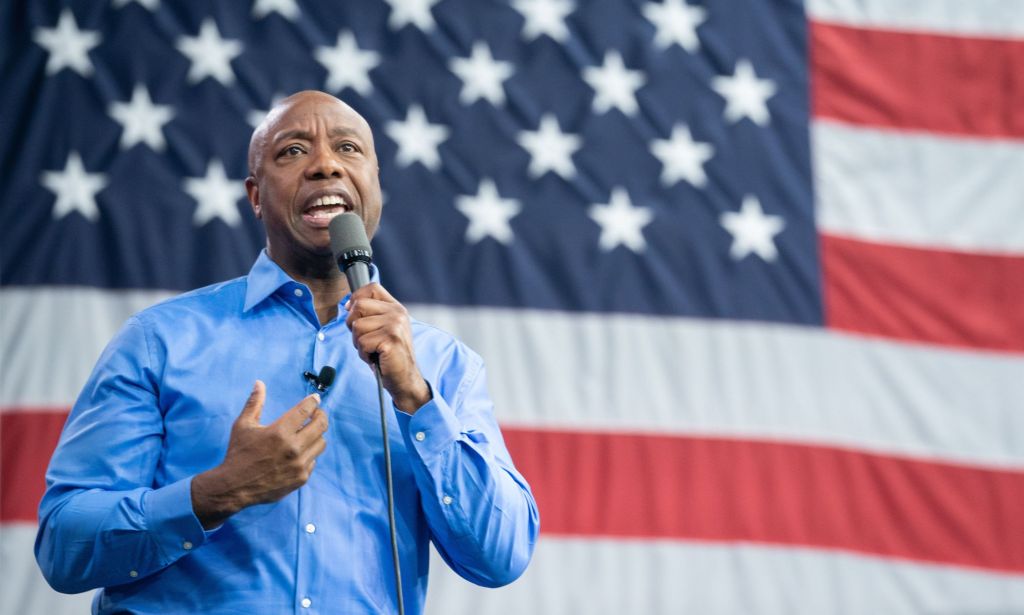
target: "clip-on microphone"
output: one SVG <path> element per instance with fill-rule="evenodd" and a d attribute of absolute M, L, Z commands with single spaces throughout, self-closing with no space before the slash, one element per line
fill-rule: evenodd
<path fill-rule="evenodd" d="M 325 392 L 329 386 L 333 383 L 336 375 L 336 371 L 333 367 L 324 365 L 318 375 L 306 370 L 302 375 L 320 392 Z"/>

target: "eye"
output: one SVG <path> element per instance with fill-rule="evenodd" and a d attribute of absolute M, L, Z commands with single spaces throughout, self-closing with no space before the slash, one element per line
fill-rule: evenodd
<path fill-rule="evenodd" d="M 354 153 L 359 151 L 359 148 L 353 143 L 349 141 L 345 141 L 338 146 L 338 150 L 343 152 L 350 153 Z"/>
<path fill-rule="evenodd" d="M 280 152 L 279 156 L 284 157 L 292 157 L 297 156 L 304 153 L 304 149 L 300 146 L 296 144 L 293 144 L 286 147 Z"/>

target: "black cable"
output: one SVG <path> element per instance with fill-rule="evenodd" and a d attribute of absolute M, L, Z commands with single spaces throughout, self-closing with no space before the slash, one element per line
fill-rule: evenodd
<path fill-rule="evenodd" d="M 398 615 L 404 615 L 404 604 L 396 529 L 393 488 L 392 467 L 384 397 L 384 390 L 380 370 L 379 359 L 376 355 L 372 357 L 378 389 L 378 393 L 382 435 L 384 451 L 385 471 L 390 538 L 396 587 L 396 594 L 398 602 Z"/>

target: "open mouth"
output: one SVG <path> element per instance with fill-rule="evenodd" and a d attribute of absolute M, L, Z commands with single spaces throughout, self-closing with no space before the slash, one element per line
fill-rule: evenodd
<path fill-rule="evenodd" d="M 346 201 L 346 199 L 340 195 L 324 195 L 314 200 L 303 212 L 303 218 L 309 222 L 317 226 L 326 226 L 332 218 L 346 212 L 352 211 L 352 205 Z"/>

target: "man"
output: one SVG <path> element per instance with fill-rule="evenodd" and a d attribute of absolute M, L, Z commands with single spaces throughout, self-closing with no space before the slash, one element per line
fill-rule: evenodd
<path fill-rule="evenodd" d="M 381 196 L 372 134 L 365 120 L 340 100 L 320 92 L 299 92 L 278 104 L 251 137 L 246 187 L 253 210 L 265 227 L 268 245 L 247 276 L 184 294 L 133 316 L 105 350 L 70 415 L 49 468 L 35 552 L 46 579 L 59 591 L 74 592 L 100 587 L 92 607 L 96 613 L 378 613 L 398 611 L 388 530 L 376 382 L 367 358 L 376 352 L 389 398 L 397 525 L 406 613 L 421 613 L 427 581 L 428 542 L 432 540 L 445 561 L 462 576 L 485 587 L 503 585 L 519 577 L 530 559 L 538 530 L 538 515 L 529 487 L 513 466 L 493 417 L 480 358 L 448 335 L 410 319 L 402 305 L 376 282 L 351 293 L 331 254 L 327 226 L 333 215 L 354 210 L 372 237 L 381 217 Z M 336 367 L 337 381 L 320 396 L 302 373 Z"/>

